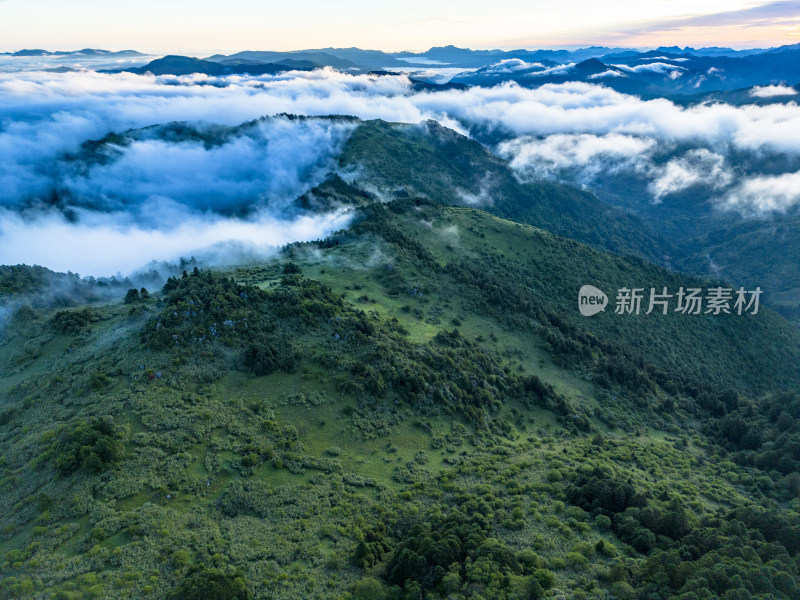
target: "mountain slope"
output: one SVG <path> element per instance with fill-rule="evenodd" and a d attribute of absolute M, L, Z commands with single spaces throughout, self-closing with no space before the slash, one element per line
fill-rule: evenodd
<path fill-rule="evenodd" d="M 800 216 L 796 207 L 779 210 L 758 212 L 755 208 L 742 212 L 723 203 L 727 192 L 701 183 L 670 194 L 660 202 L 653 202 L 648 178 L 631 172 L 601 174 L 594 183 L 593 191 L 605 202 L 631 211 L 672 244 L 675 268 L 709 277 L 720 277 L 733 284 L 754 287 L 759 285 L 764 292 L 764 301 L 798 324 L 800 312 Z M 800 168 L 800 161 L 790 156 L 766 155 L 762 153 L 736 153 L 729 160 L 741 178 L 754 177 L 760 172 L 775 173 L 792 172 Z"/>
<path fill-rule="evenodd" d="M 379 120 L 364 122 L 352 117 L 309 117 L 280 115 L 244 123 L 234 127 L 203 123 L 176 122 L 109 134 L 100 139 L 85 142 L 78 153 L 65 157 L 77 171 L 118 160 L 125 150 L 137 141 L 156 140 L 169 144 L 201 144 L 207 148 L 215 148 L 260 135 L 260 127 L 285 119 L 304 122 L 339 123 L 354 127 L 341 151 L 334 157 L 340 176 L 350 182 L 349 199 L 357 198 L 359 206 L 367 198 L 423 195 L 441 204 L 476 206 L 500 216 L 531 224 L 594 246 L 621 254 L 632 254 L 669 266 L 673 253 L 671 247 L 640 219 L 600 201 L 591 194 L 569 186 L 546 182 L 525 184 L 519 182 L 505 160 L 494 155 L 481 144 L 432 121 L 415 125 L 394 124 Z M 202 201 L 235 214 L 248 214 L 260 206 L 258 197 L 233 199 L 216 196 L 209 191 Z M 334 207 L 328 200 L 307 198 L 298 207 Z M 84 198 L 69 198 L 74 203 L 84 202 Z M 348 197 L 341 196 L 340 207 Z"/>
<path fill-rule="evenodd" d="M 216 598 L 445 598 L 455 593 L 497 598 L 573 595 L 584 597 L 714 597 L 722 590 L 759 598 L 794 598 L 799 593 L 797 483 L 790 475 L 800 464 L 790 449 L 800 435 L 800 399 L 777 389 L 799 384 L 798 332 L 770 312 L 738 316 L 577 315 L 577 286 L 590 282 L 609 292 L 619 285 L 706 285 L 643 263 L 605 253 L 471 208 L 449 208 L 419 198 L 365 206 L 353 227 L 319 243 L 291 245 L 280 259 L 241 267 L 227 274 L 197 270 L 169 280 L 161 292 L 69 311 L 19 310 L 0 338 L 0 486 L 10 509 L 0 514 L 3 572 L 0 593 L 12 598 L 194 598 L 212 588 Z M 757 425 L 759 437 L 745 436 L 749 424 Z"/>
<path fill-rule="evenodd" d="M 417 125 L 390 124 L 382 121 L 368 121 L 356 129 L 345 146 L 339 162 L 343 169 L 352 169 L 356 174 L 356 182 L 361 185 L 370 185 L 385 192 L 418 193 L 444 204 L 477 206 L 499 216 L 534 225 L 600 248 L 623 254 L 636 254 L 661 264 L 669 262 L 672 251 L 668 243 L 637 218 L 597 200 L 593 195 L 568 186 L 546 182 L 523 184 L 516 179 L 505 161 L 493 155 L 481 144 L 431 121 Z"/>

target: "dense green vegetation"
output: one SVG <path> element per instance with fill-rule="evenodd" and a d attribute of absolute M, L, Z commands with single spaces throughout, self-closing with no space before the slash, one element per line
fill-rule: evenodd
<path fill-rule="evenodd" d="M 169 279 L 160 290 L 126 286 L 117 301 L 70 308 L 26 304 L 24 295 L 5 296 L 17 304 L 0 337 L 0 551 L 0 598 L 168 598 L 493 599 L 532 598 L 707 599 L 794 598 L 800 596 L 800 368 L 800 332 L 766 308 L 757 315 L 614 315 L 612 310 L 585 319 L 576 311 L 577 289 L 586 282 L 612 293 L 624 285 L 678 287 L 707 283 L 468 208 L 449 208 L 421 198 L 405 198 L 386 205 L 365 205 L 352 227 L 321 242 L 288 246 L 279 258 L 222 272 L 192 269 Z M 325 186 L 346 195 L 348 184 L 332 178 Z M 35 276 L 18 267 L 14 280 Z"/>
<path fill-rule="evenodd" d="M 52 462 L 57 473 L 63 477 L 79 471 L 87 471 L 91 473 L 100 473 L 107 469 L 124 456 L 125 450 L 123 443 L 125 436 L 115 425 L 112 417 L 108 416 L 104 418 L 93 418 L 88 421 L 82 419 L 70 426 L 59 428 L 50 445 L 38 459 L 40 464 Z M 91 379 L 93 387 L 103 387 L 106 383 L 106 378 L 100 373 Z M 45 435 L 44 439 L 49 441 L 49 435 Z"/>
<path fill-rule="evenodd" d="M 660 237 L 644 222 L 599 200 L 591 194 L 570 186 L 546 182 L 520 184 L 505 161 L 495 156 L 483 145 L 433 121 L 413 125 L 388 123 L 378 120 L 365 122 L 354 130 L 340 157 L 341 167 L 357 169 L 359 180 L 398 196 L 419 194 L 446 205 L 471 205 L 507 219 L 530 224 L 593 246 L 620 254 L 641 256 L 660 264 L 666 263 L 674 252 L 664 238 Z"/>
<path fill-rule="evenodd" d="M 471 127 L 472 140 L 433 121 L 417 124 L 388 123 L 380 120 L 363 121 L 349 116 L 308 117 L 292 115 L 276 115 L 232 126 L 176 122 L 112 133 L 100 139 L 87 141 L 71 157 L 77 168 L 113 161 L 125 147 L 137 141 L 159 139 L 173 143 L 195 142 L 210 150 L 238 138 L 259 135 L 259 129 L 268 119 L 328 119 L 352 124 L 353 130 L 338 159 L 339 174 L 329 173 L 324 181 L 295 200 L 291 210 L 326 211 L 344 206 L 363 206 L 379 198 L 385 200 L 422 195 L 440 204 L 472 206 L 513 221 L 530 224 L 603 250 L 626 256 L 634 255 L 663 266 L 708 277 L 723 278 L 733 285 L 763 289 L 765 303 L 793 322 L 800 323 L 800 218 L 796 209 L 755 215 L 720 209 L 723 193 L 699 182 L 656 203 L 650 190 L 651 176 L 640 169 L 599 169 L 593 174 L 591 191 L 551 181 L 520 182 L 507 162 L 488 150 L 510 136 L 510 132 L 495 128 Z M 730 150 L 729 162 L 742 174 L 795 172 L 800 165 L 789 155 Z M 63 276 L 62 286 L 47 286 L 38 303 L 69 306 L 109 297 L 93 285 L 76 291 L 74 278 Z M 687 144 L 667 144 L 656 151 L 656 162 L 663 166 L 693 149 Z M 13 292 L 22 281 L 13 282 L 15 267 L 0 267 L 0 291 Z M 218 208 L 225 213 L 240 215 L 250 212 L 256 204 L 226 205 L 223 201 Z M 566 182 L 576 182 L 576 173 L 568 170 L 558 175 Z M 738 91 L 750 104 L 762 102 L 744 90 Z M 104 281 L 99 286 L 126 287 L 125 282 Z M 155 278 L 135 285 L 155 287 Z M 41 274 L 27 273 L 41 280 Z"/>
<path fill-rule="evenodd" d="M 472 205 L 507 219 L 527 223 L 599 248 L 625 255 L 633 254 L 659 264 L 708 277 L 721 277 L 738 286 L 761 287 L 767 303 L 793 322 L 800 323 L 800 220 L 797 209 L 754 215 L 719 209 L 720 191 L 698 185 L 668 196 L 664 201 L 654 202 L 648 187 L 651 178 L 636 170 L 604 169 L 595 174 L 591 192 L 549 181 L 520 183 L 504 161 L 489 152 L 486 147 L 434 122 L 412 125 L 367 121 L 354 131 L 340 159 L 341 166 L 354 169 L 359 175 L 357 183 L 376 187 L 391 197 L 419 194 L 448 205 Z M 793 172 L 799 167 L 791 157 L 738 152 L 730 158 L 741 173 Z M 505 137 L 504 131 L 473 129 L 471 134 L 491 148 Z M 659 152 L 659 161 L 664 163 L 681 155 L 691 148 L 669 145 Z M 563 173 L 565 182 L 574 182 L 574 173 Z"/>
<path fill-rule="evenodd" d="M 168 600 L 218 600 L 222 599 L 239 600 L 249 600 L 252 596 L 243 577 L 238 572 L 227 573 L 219 569 L 211 568 L 198 568 L 192 570 L 183 580 L 178 588 L 168 594 Z"/>

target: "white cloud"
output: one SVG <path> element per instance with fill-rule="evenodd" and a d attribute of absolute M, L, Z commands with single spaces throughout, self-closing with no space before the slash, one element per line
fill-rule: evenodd
<path fill-rule="evenodd" d="M 481 180 L 478 192 L 474 193 L 461 189 L 456 190 L 457 196 L 465 205 L 475 207 L 482 208 L 491 207 L 494 203 L 494 199 L 492 190 L 493 184 L 488 173 Z"/>
<path fill-rule="evenodd" d="M 275 252 L 276 247 L 292 242 L 319 239 L 348 225 L 351 215 L 342 211 L 324 215 L 310 215 L 288 220 L 263 212 L 245 220 L 175 210 L 174 206 L 158 206 L 153 209 L 166 213 L 164 226 L 157 228 L 148 227 L 131 220 L 130 215 L 118 212 L 104 213 L 81 211 L 76 222 L 67 220 L 53 210 L 26 216 L 6 210 L 0 211 L 0 264 L 40 264 L 56 270 L 107 276 L 119 273 L 127 274 L 155 259 L 168 261 L 190 256 L 211 257 L 218 262 L 233 253 L 267 256 Z"/>
<path fill-rule="evenodd" d="M 589 76 L 589 79 L 595 80 L 610 77 L 625 77 L 625 74 L 619 71 L 614 70 L 610 69 L 603 72 L 594 74 Z"/>
<path fill-rule="evenodd" d="M 336 167 L 332 158 L 339 150 L 356 124 L 326 120 L 292 120 L 276 118 L 258 123 L 221 145 L 208 148 L 198 141 L 176 143 L 157 139 L 144 139 L 119 148 L 120 156 L 108 164 L 93 165 L 79 174 L 65 176 L 63 186 L 83 202 L 115 209 L 122 205 L 133 208 L 153 198 L 166 198 L 199 210 L 243 213 L 267 206 L 274 210 L 279 209 L 322 180 L 325 174 Z"/>
<path fill-rule="evenodd" d="M 516 58 L 502 60 L 483 69 L 483 72 L 494 74 L 507 74 L 522 71 L 537 69 L 544 69 L 545 67 L 542 63 L 536 62 L 530 63 L 517 58 Z"/>
<path fill-rule="evenodd" d="M 720 189 L 730 184 L 733 178 L 733 173 L 726 167 L 725 157 L 703 148 L 688 151 L 683 156 L 670 160 L 666 165 L 659 167 L 652 165 L 650 169 L 652 180 L 648 188 L 658 203 L 666 196 L 699 184 L 707 185 L 715 189 Z"/>
<path fill-rule="evenodd" d="M 206 122 L 234 126 L 246 121 L 285 112 L 308 116 L 338 114 L 411 123 L 431 118 L 465 133 L 493 132 L 511 140 L 499 148 L 523 174 L 551 173 L 563 168 L 575 168 L 586 178 L 606 169 L 638 169 L 652 176 L 652 193 L 659 199 L 698 180 L 696 163 L 718 168 L 714 186 L 724 189 L 729 174 L 718 160 L 730 151 L 777 153 L 800 158 L 800 108 L 795 103 L 739 106 L 712 104 L 684 108 L 664 99 L 644 100 L 597 85 L 584 83 L 549 84 L 530 89 L 511 83 L 488 88 L 417 91 L 406 76 L 349 75 L 327 70 L 255 77 L 105 75 L 93 72 L 0 74 L 0 206 L 7 207 L 0 218 L 2 263 L 51 259 L 53 266 L 63 266 L 52 239 L 85 251 L 84 238 L 129 249 L 125 236 L 149 250 L 149 254 L 130 254 L 137 259 L 164 258 L 178 249 L 158 241 L 175 227 L 161 222 L 173 214 L 187 227 L 184 240 L 214 243 L 221 231 L 239 232 L 248 240 L 247 222 L 223 216 L 250 210 L 266 232 L 265 214 L 288 231 L 295 231 L 276 210 L 323 176 L 348 133 L 348 126 L 328 121 L 270 120 L 250 131 L 230 136 L 223 144 L 207 146 L 195 141 L 139 139 L 122 146 L 116 159 L 76 170 L 63 155 L 78 152 L 82 141 L 168 121 Z M 45 204 L 58 197 L 76 210 L 77 222 L 58 222 L 50 212 L 24 217 L 17 211 L 37 198 Z M 755 175 L 724 205 L 732 208 L 752 204 L 750 191 L 761 185 L 775 192 L 781 183 Z M 654 171 L 653 152 L 678 146 L 705 148 L 708 154 L 685 155 Z M 651 62 L 640 67 L 682 73 L 679 66 Z M 771 196 L 775 202 L 755 205 L 783 206 L 792 194 L 782 191 Z M 108 253 L 120 261 L 119 270 L 129 263 L 123 253 Z M 509 63 L 505 68 L 528 68 L 522 61 Z M 109 213 L 122 223 L 110 226 Z M 80 252 L 62 255 L 78 261 Z"/>
<path fill-rule="evenodd" d="M 529 74 L 530 76 L 541 77 L 553 75 L 559 75 L 567 73 L 572 70 L 573 70 L 576 65 L 575 63 L 569 63 L 567 64 L 554 66 L 530 73 Z"/>
<path fill-rule="evenodd" d="M 682 71 L 686 71 L 684 67 L 662 62 L 655 62 L 651 63 L 647 63 L 630 66 L 622 64 L 616 65 L 611 65 L 624 71 L 633 73 L 650 72 L 661 74 L 666 74 L 673 78 L 676 78 L 673 74 L 677 72 L 679 77 Z"/>
<path fill-rule="evenodd" d="M 728 193 L 724 200 L 725 204 L 729 207 L 745 214 L 760 214 L 766 212 L 785 212 L 791 208 L 800 205 L 800 172 L 770 176 L 762 176 L 746 179 Z"/>
<path fill-rule="evenodd" d="M 793 88 L 785 85 L 770 85 L 766 86 L 756 86 L 750 90 L 750 95 L 757 98 L 768 98 L 786 96 L 792 96 L 797 95 L 797 91 Z"/>
<path fill-rule="evenodd" d="M 666 139 L 720 141 L 749 147 L 768 146 L 800 153 L 800 135 L 790 145 L 784 136 L 775 136 L 776 130 L 764 125 L 800 126 L 800 108 L 784 105 L 734 107 L 722 104 L 683 108 L 663 99 L 643 100 L 597 85 L 582 83 L 548 84 L 530 90 L 512 83 L 493 87 L 415 93 L 405 76 L 382 77 L 349 75 L 327 70 L 276 76 L 215 78 L 206 76 L 164 77 L 86 73 L 54 73 L 0 74 L 0 102 L 5 120 L 35 128 L 69 146 L 94 135 L 173 120 L 203 120 L 232 125 L 261 116 L 285 112 L 308 115 L 344 114 L 402 122 L 416 122 L 428 118 L 457 118 L 467 126 L 494 126 L 519 134 L 542 135 L 553 133 L 610 133 L 644 134 Z M 66 119 L 82 121 L 65 129 L 61 121 Z"/>
<path fill-rule="evenodd" d="M 622 168 L 629 168 L 643 156 L 649 154 L 655 144 L 654 140 L 645 138 L 611 133 L 601 136 L 590 134 L 556 134 L 543 138 L 522 137 L 500 144 L 498 152 L 511 160 L 511 166 L 527 178 L 544 177 L 555 174 L 562 169 L 578 169 L 582 180 L 593 178 L 602 170 L 618 170 Z"/>

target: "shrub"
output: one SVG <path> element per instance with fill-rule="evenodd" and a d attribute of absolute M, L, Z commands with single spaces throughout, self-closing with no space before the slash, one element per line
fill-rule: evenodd
<path fill-rule="evenodd" d="M 198 567 L 190 571 L 177 588 L 170 592 L 167 596 L 167 600 L 249 600 L 253 597 L 245 578 L 240 572 L 231 570 L 225 571 L 216 568 Z"/>
<path fill-rule="evenodd" d="M 111 416 L 87 420 L 81 419 L 71 426 L 62 427 L 57 434 L 44 456 L 46 458 L 54 457 L 55 468 L 60 475 L 65 476 L 80 470 L 85 470 L 91 473 L 101 473 L 125 456 L 125 449 L 123 444 L 124 430 L 116 426 Z"/>
<path fill-rule="evenodd" d="M 139 290 L 134 288 L 130 288 L 132 289 L 127 290 L 126 294 L 124 298 L 124 304 L 131 304 L 139 301 L 141 298 Z"/>
<path fill-rule="evenodd" d="M 66 310 L 58 311 L 53 317 L 51 322 L 55 331 L 60 334 L 65 335 L 73 335 L 78 333 L 87 325 L 97 320 L 97 315 L 91 310 L 87 308 L 79 310 Z"/>
<path fill-rule="evenodd" d="M 570 552 L 566 554 L 564 558 L 567 564 L 574 568 L 580 568 L 584 567 L 587 563 L 586 557 L 582 554 L 578 552 Z"/>
<path fill-rule="evenodd" d="M 386 600 L 387 594 L 384 585 L 376 579 L 372 577 L 367 577 L 358 581 L 352 586 L 351 591 L 353 600 Z"/>
<path fill-rule="evenodd" d="M 526 573 L 534 571 L 543 567 L 545 563 L 541 556 L 540 556 L 534 551 L 527 549 L 519 550 L 515 555 L 517 560 L 523 568 Z"/>
<path fill-rule="evenodd" d="M 540 568 L 534 572 L 533 576 L 534 578 L 544 590 L 547 590 L 554 586 L 556 579 L 554 574 L 550 571 L 546 569 Z"/>

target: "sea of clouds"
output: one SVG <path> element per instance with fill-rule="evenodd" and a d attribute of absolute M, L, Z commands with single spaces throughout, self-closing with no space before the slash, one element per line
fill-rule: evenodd
<path fill-rule="evenodd" d="M 336 169 L 336 158 L 356 124 L 347 120 L 268 118 L 219 143 L 141 136 L 128 143 L 108 146 L 101 160 L 76 160 L 85 141 L 156 124 L 185 120 L 200 129 L 218 124 L 228 126 L 283 113 L 312 116 L 339 115 L 412 123 L 431 118 L 485 142 L 508 160 L 521 178 L 565 177 L 590 184 L 596 176 L 618 170 L 645 178 L 650 202 L 668 202 L 671 195 L 701 184 L 720 207 L 748 214 L 792 210 L 800 201 L 799 172 L 742 172 L 732 156 L 780 156 L 790 165 L 800 157 L 800 109 L 794 101 L 763 106 L 712 104 L 684 108 L 664 99 L 644 100 L 597 85 L 570 83 L 527 89 L 509 83 L 490 88 L 418 90 L 406 76 L 350 75 L 328 70 L 255 77 L 162 76 L 85 72 L 40 72 L 0 73 L 0 264 L 26 263 L 96 275 L 125 273 L 152 260 L 172 260 L 231 242 L 261 250 L 298 240 L 316 239 L 347 225 L 350 214 L 340 210 L 321 215 L 297 213 L 291 202 Z"/>

